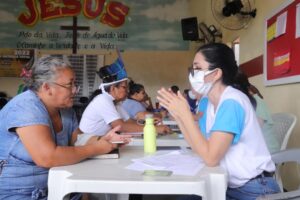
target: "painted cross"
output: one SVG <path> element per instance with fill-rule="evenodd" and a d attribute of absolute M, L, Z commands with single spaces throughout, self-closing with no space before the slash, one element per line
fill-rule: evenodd
<path fill-rule="evenodd" d="M 80 31 L 86 30 L 89 31 L 90 29 L 90 27 L 84 26 L 77 26 L 77 17 L 75 16 L 73 16 L 73 25 L 71 26 L 61 26 L 60 29 L 63 30 L 72 30 L 73 32 L 73 44 L 72 46 L 73 50 L 73 54 L 76 54 L 77 52 L 77 32 Z"/>

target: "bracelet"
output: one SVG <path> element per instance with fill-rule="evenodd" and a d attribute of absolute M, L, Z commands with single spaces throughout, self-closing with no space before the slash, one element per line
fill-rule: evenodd
<path fill-rule="evenodd" d="M 136 123 L 139 125 L 145 125 L 145 120 L 141 119 L 137 120 L 136 119 Z"/>

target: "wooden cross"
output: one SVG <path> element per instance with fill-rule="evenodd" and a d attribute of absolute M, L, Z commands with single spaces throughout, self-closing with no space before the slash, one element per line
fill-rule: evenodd
<path fill-rule="evenodd" d="M 73 16 L 73 25 L 71 26 L 61 26 L 60 29 L 63 30 L 72 30 L 73 32 L 73 44 L 72 46 L 73 50 L 73 54 L 76 54 L 77 52 L 77 31 L 81 31 L 85 30 L 89 31 L 90 29 L 90 27 L 84 26 L 77 26 L 77 16 Z"/>

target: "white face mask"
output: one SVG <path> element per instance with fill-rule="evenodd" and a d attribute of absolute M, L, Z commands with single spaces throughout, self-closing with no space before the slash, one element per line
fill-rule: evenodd
<path fill-rule="evenodd" d="M 195 70 L 194 76 L 192 76 L 191 72 L 189 75 L 189 80 L 192 87 L 197 93 L 204 95 L 204 96 L 208 94 L 211 89 L 213 85 L 213 83 L 211 82 L 205 83 L 203 78 L 216 70 L 206 71 Z"/>

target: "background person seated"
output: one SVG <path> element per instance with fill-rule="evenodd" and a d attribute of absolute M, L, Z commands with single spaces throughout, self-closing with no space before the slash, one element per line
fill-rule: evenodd
<path fill-rule="evenodd" d="M 250 84 L 249 89 L 249 93 L 252 94 L 255 99 L 257 103 L 256 110 L 256 114 L 258 118 L 258 120 L 262 129 L 264 137 L 268 147 L 269 151 L 272 153 L 276 152 L 280 150 L 280 146 L 279 142 L 273 132 L 273 129 L 274 123 L 271 116 L 271 113 L 266 103 L 263 99 L 263 97 L 258 90 L 254 85 Z"/>
<path fill-rule="evenodd" d="M 198 101 L 196 97 L 197 96 L 193 94 L 192 90 L 186 89 L 185 89 L 183 94 L 184 96 L 187 100 L 190 107 L 191 112 L 195 114 L 197 109 L 197 101 Z"/>
<path fill-rule="evenodd" d="M 270 152 L 272 153 L 280 150 L 280 145 L 273 132 L 273 122 L 270 111 L 267 105 L 263 99 L 263 97 L 257 88 L 249 82 L 249 80 L 246 74 L 245 74 L 241 71 L 239 71 L 239 78 L 238 80 L 242 86 L 243 87 L 247 89 L 249 93 L 254 99 L 256 103 L 255 102 L 255 107 L 256 115 L 258 119 L 265 141 Z"/>
<path fill-rule="evenodd" d="M 117 61 L 113 64 L 104 66 L 100 68 L 98 74 L 103 82 L 100 87 L 102 93 L 94 97 L 88 105 L 85 110 L 82 116 L 79 127 L 85 133 L 93 134 L 98 135 L 103 135 L 111 129 L 117 126 L 121 126 L 121 132 L 129 133 L 132 132 L 143 132 L 143 126 L 137 124 L 136 121 L 132 120 L 128 114 L 123 108 L 121 104 L 126 98 L 128 90 L 127 79 L 128 81 L 127 74 L 122 61 L 119 56 Z M 168 133 L 172 131 L 166 126 L 161 125 L 156 127 L 158 133 Z"/>
<path fill-rule="evenodd" d="M 137 120 L 144 119 L 146 114 L 153 114 L 156 119 L 156 120 L 160 120 L 161 118 L 160 114 L 153 113 L 148 111 L 154 109 L 149 108 L 149 104 L 144 103 L 146 99 L 148 100 L 150 99 L 145 91 L 144 86 L 140 84 L 136 83 L 132 80 L 131 79 L 128 85 L 129 85 L 129 90 L 127 98 L 122 104 L 122 107 L 126 110 L 129 115 L 131 119 Z M 150 108 L 151 106 L 152 108 L 152 102 L 151 104 Z"/>

